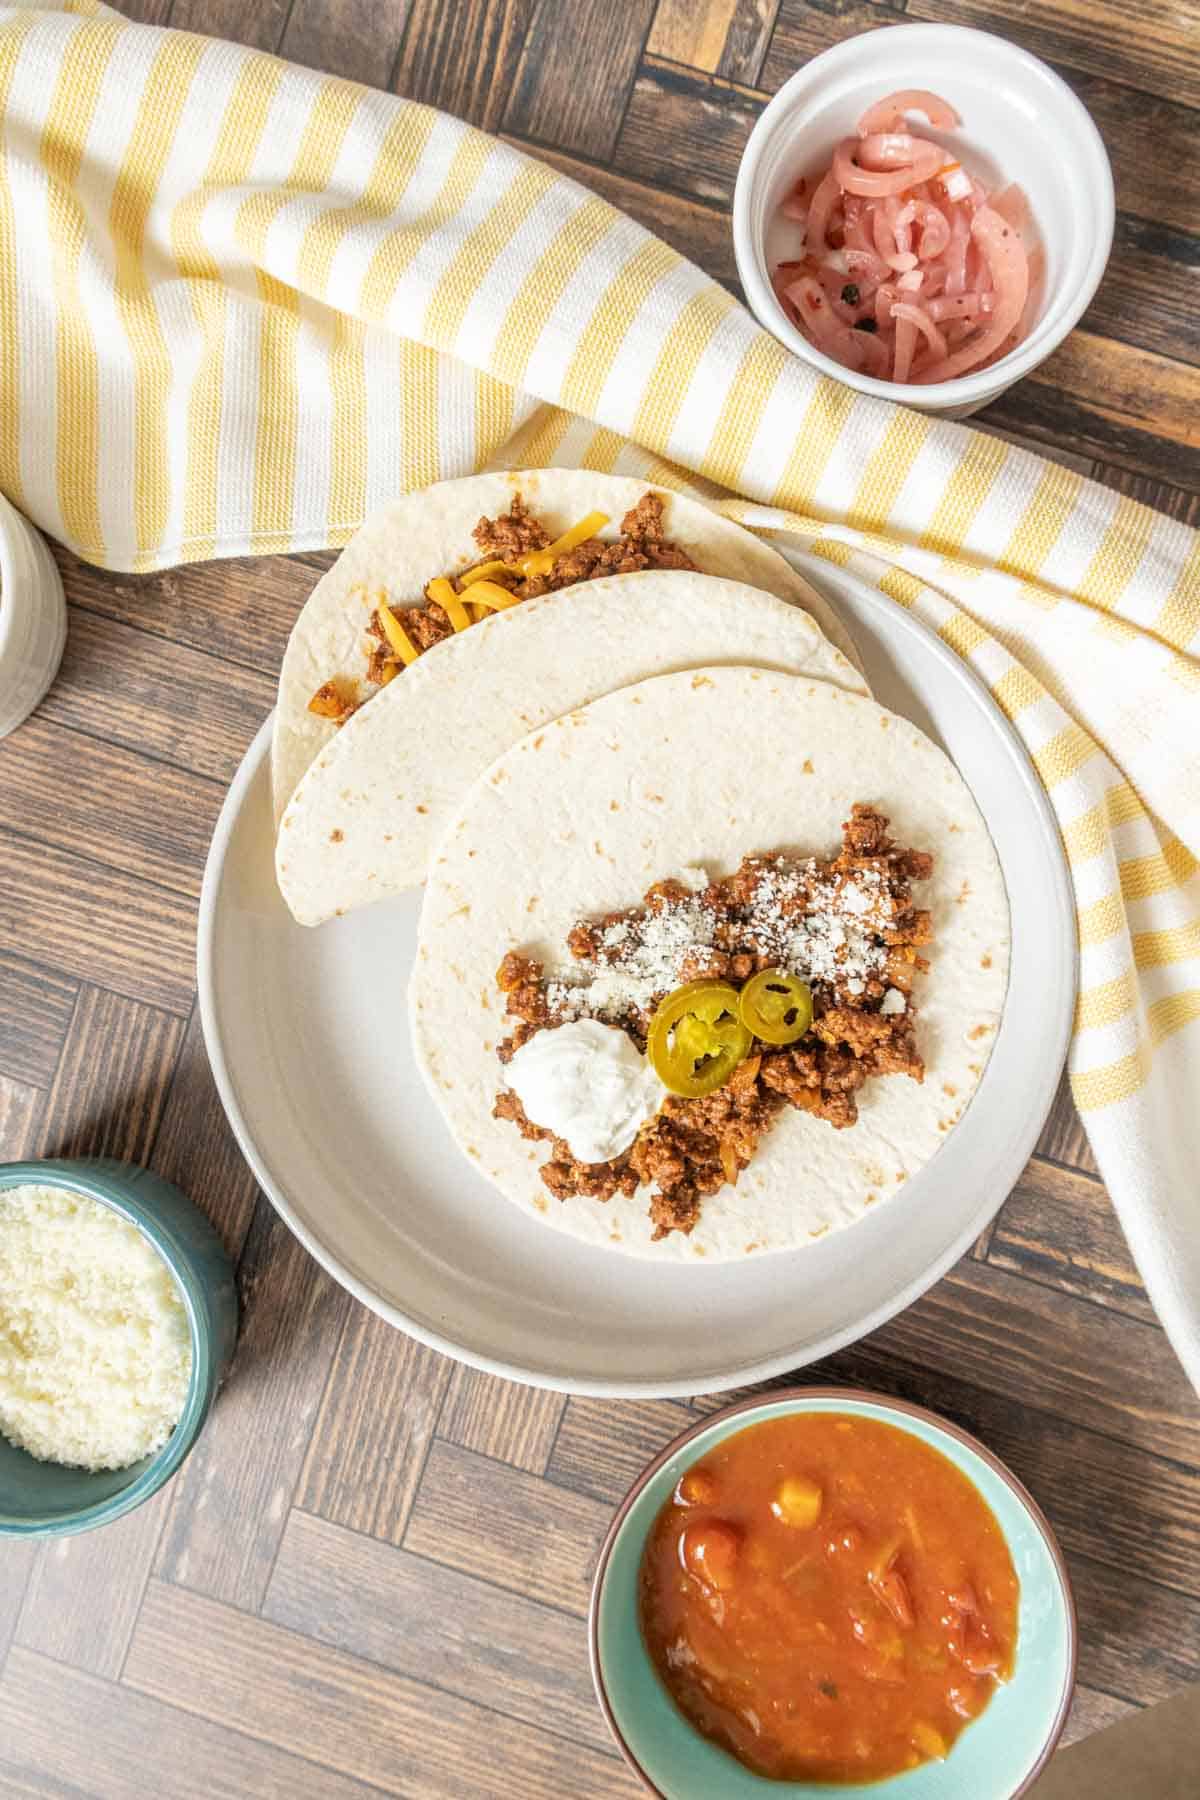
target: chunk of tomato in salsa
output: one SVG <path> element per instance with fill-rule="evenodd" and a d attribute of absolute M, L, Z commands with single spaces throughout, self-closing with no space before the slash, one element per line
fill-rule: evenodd
<path fill-rule="evenodd" d="M 756 1424 L 723 1440 L 683 1475 L 648 1535 L 640 1575 L 641 1627 L 652 1661 L 675 1702 L 695 1727 L 763 1776 L 854 1783 L 880 1779 L 949 1753 L 957 1736 L 1011 1673 L 1017 1638 L 1019 1584 L 1008 1548 L 993 1513 L 972 1483 L 943 1454 L 897 1427 L 845 1413 L 801 1413 Z"/>

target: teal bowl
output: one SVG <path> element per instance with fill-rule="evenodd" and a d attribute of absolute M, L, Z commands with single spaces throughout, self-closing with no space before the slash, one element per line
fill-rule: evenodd
<path fill-rule="evenodd" d="M 1073 1598 L 1063 1558 L 1044 1515 L 1017 1479 L 975 1439 L 923 1409 L 854 1389 L 795 1389 L 739 1403 L 699 1422 L 675 1440 L 642 1472 L 618 1510 L 601 1551 L 593 1586 L 589 1623 L 592 1672 L 599 1701 L 622 1753 L 649 1792 L 664 1800 L 785 1800 L 869 1791 L 873 1800 L 1014 1800 L 1029 1789 L 1050 1756 L 1064 1725 L 1074 1685 L 1077 1628 Z M 641 1636 L 638 1613 L 639 1568 L 646 1536 L 682 1474 L 713 1445 L 752 1424 L 784 1415 L 815 1411 L 850 1413 L 900 1427 L 940 1451 L 972 1480 L 991 1508 L 1006 1538 L 1020 1582 L 1018 1641 L 1013 1675 L 980 1716 L 963 1730 L 946 1759 L 865 1784 L 777 1781 L 753 1773 L 691 1727 L 660 1681 Z"/>
<path fill-rule="evenodd" d="M 186 1458 L 204 1423 L 233 1350 L 237 1331 L 237 1301 L 232 1269 L 218 1237 L 205 1217 L 174 1185 L 144 1169 L 99 1157 L 0 1164 L 0 1189 L 29 1184 L 62 1188 L 91 1198 L 113 1209 L 140 1231 L 171 1268 L 188 1314 L 192 1351 L 192 1373 L 184 1409 L 175 1430 L 158 1452 L 123 1470 L 94 1472 L 38 1460 L 0 1436 L 0 1536 L 67 1536 L 110 1522 L 133 1510 L 161 1488 Z"/>

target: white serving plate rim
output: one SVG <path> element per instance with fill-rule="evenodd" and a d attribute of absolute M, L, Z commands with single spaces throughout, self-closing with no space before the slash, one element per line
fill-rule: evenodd
<path fill-rule="evenodd" d="M 215 987 L 214 943 L 220 920 L 220 891 L 231 840 L 254 782 L 266 773 L 270 742 L 270 717 L 252 742 L 231 784 L 212 838 L 202 886 L 197 939 L 199 1008 L 205 1042 L 219 1097 L 246 1161 L 271 1204 L 318 1263 L 371 1311 L 431 1348 L 480 1370 L 525 1384 L 596 1397 L 684 1397 L 698 1392 L 724 1390 L 775 1378 L 839 1350 L 874 1331 L 918 1299 L 960 1259 L 1001 1206 L 1029 1158 L 1050 1108 L 1069 1039 L 1075 999 L 1077 958 L 1073 893 L 1052 809 L 1019 738 L 974 673 L 926 626 L 855 576 L 798 552 L 788 558 L 836 603 L 852 593 L 857 605 L 888 619 L 891 628 L 918 639 L 940 667 L 939 679 L 954 683 L 990 723 L 996 742 L 1007 751 L 1013 789 L 1024 803 L 1053 867 L 1054 903 L 1046 921 L 1061 974 L 1055 994 L 1046 993 L 1044 1016 L 1029 1022 L 1029 1094 L 1037 1097 L 1023 1117 L 1002 1118 L 993 1138 L 1001 1138 L 983 1194 L 951 1241 L 931 1260 L 882 1301 L 814 1342 L 794 1342 L 770 1356 L 688 1370 L 688 1374 L 633 1379 L 518 1362 L 442 1331 L 432 1321 L 385 1299 L 362 1273 L 328 1247 L 298 1211 L 249 1124 L 227 1056 Z M 946 1143 L 968 1130 L 978 1137 L 987 1128 L 972 1103 Z M 801 1250 L 762 1258 L 760 1266 L 815 1252 Z M 699 1284 L 716 1271 L 700 1267 L 693 1270 Z M 941 1153 L 913 1179 L 921 1182 L 940 1159 Z M 1013 964 L 1022 950 L 1014 943 Z M 497 1207 L 510 1204 L 496 1194 Z"/>

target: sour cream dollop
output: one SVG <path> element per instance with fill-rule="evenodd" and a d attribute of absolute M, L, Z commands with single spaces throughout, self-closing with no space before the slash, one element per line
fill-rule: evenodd
<path fill-rule="evenodd" d="M 578 1161 L 585 1163 L 607 1162 L 629 1148 L 643 1123 L 658 1109 L 665 1091 L 649 1063 L 623 1030 L 586 1017 L 538 1032 L 514 1054 L 505 1071 L 506 1080 L 520 1100 L 527 1119 L 565 1140 Z"/>

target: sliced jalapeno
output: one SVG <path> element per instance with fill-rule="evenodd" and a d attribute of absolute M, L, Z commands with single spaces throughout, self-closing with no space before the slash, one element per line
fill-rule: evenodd
<path fill-rule="evenodd" d="M 752 1035 L 738 1017 L 738 992 L 732 985 L 710 978 L 687 983 L 665 997 L 656 1010 L 648 1032 L 647 1053 L 656 1074 L 671 1093 L 690 1099 L 712 1092 L 726 1081 L 750 1049 Z"/>
<path fill-rule="evenodd" d="M 800 1039 L 811 1026 L 813 1014 L 812 992 L 807 983 L 783 969 L 763 970 L 750 978 L 740 991 L 738 1009 L 740 1021 L 752 1035 L 771 1045 L 787 1045 Z"/>

